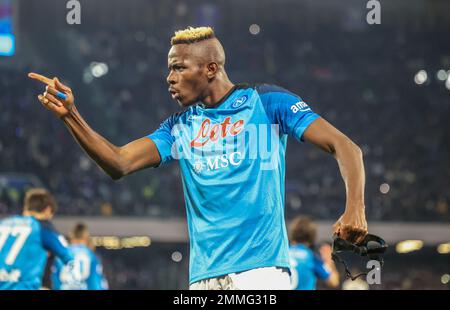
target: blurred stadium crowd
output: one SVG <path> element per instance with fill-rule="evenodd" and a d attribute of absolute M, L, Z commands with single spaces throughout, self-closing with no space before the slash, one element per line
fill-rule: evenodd
<path fill-rule="evenodd" d="M 450 90 L 434 77 L 437 70 L 450 68 L 450 45 L 445 28 L 419 20 L 412 26 L 402 28 L 400 20 L 394 26 L 382 25 L 371 28 L 344 17 L 337 27 L 324 11 L 312 22 L 310 16 L 302 26 L 286 12 L 285 6 L 274 8 L 273 14 L 266 14 L 269 1 L 265 1 L 250 15 L 233 14 L 237 9 L 223 1 L 207 4 L 200 2 L 194 10 L 182 1 L 160 2 L 153 4 L 151 13 L 147 6 L 135 0 L 128 11 L 107 20 L 87 11 L 80 27 L 72 28 L 49 21 L 49 25 L 38 27 L 36 19 L 27 12 L 21 12 L 19 29 L 23 33 L 21 46 L 30 48 L 22 52 L 21 60 L 1 67 L 0 84 L 0 137 L 1 171 L 0 214 L 19 212 L 22 199 L 19 185 L 29 182 L 29 174 L 34 175 L 58 197 L 61 215 L 117 215 L 183 217 L 185 212 L 179 172 L 176 164 L 159 169 L 146 170 L 119 182 L 113 182 L 92 163 L 74 141 L 61 122 L 45 111 L 36 99 L 41 87 L 27 80 L 26 73 L 32 71 L 61 76 L 73 89 L 79 109 L 93 128 L 119 145 L 152 132 L 161 122 L 179 107 L 170 99 L 165 81 L 167 55 L 171 33 L 186 24 L 212 23 L 227 52 L 227 69 L 234 82 L 264 82 L 278 84 L 298 94 L 316 111 L 356 141 L 364 150 L 367 178 L 366 203 L 369 220 L 433 221 L 449 221 L 450 162 L 448 117 L 450 105 Z M 286 211 L 288 217 L 300 212 L 321 219 L 335 219 L 344 207 L 344 188 L 335 160 L 312 146 L 291 140 L 288 144 L 287 160 Z M 428 70 L 428 79 L 421 85 L 414 83 L 414 77 L 420 69 Z M 306 17 L 301 3 L 287 1 L 291 10 L 299 12 L 299 18 Z M 135 17 L 147 13 L 152 16 L 143 21 Z M 50 38 L 46 30 L 59 26 Z M 5 173 L 15 173 L 14 181 L 5 181 L 12 176 Z M 232 22 L 222 16 L 233 16 Z M 91 27 L 95 20 L 99 27 Z"/>

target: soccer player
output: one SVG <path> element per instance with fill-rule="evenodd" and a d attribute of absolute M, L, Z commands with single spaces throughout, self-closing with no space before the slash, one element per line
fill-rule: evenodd
<path fill-rule="evenodd" d="M 56 114 L 63 122 L 79 144 L 96 163 L 115 180 L 145 168 L 163 166 L 177 159 L 181 169 L 190 241 L 190 289 L 290 289 L 288 241 L 284 218 L 284 205 L 285 149 L 288 136 L 312 143 L 334 156 L 337 160 L 346 188 L 346 209 L 333 227 L 334 233 L 351 242 L 361 242 L 367 233 L 364 200 L 365 175 L 361 150 L 355 143 L 318 115 L 298 96 L 278 86 L 264 84 L 260 85 L 235 84 L 230 81 L 225 70 L 225 51 L 210 27 L 190 28 L 175 33 L 171 41 L 172 46 L 168 54 L 168 91 L 183 110 L 168 117 L 153 133 L 122 146 L 116 146 L 91 128 L 82 117 L 75 105 L 73 91 L 56 78 L 52 79 L 33 73 L 28 76 L 47 84 L 45 92 L 37 97 L 43 106 Z M 275 144 L 267 147 L 268 140 Z"/>
<path fill-rule="evenodd" d="M 40 289 L 49 251 L 54 254 L 67 264 L 72 261 L 73 256 L 64 237 L 57 233 L 50 222 L 57 208 L 56 202 L 52 195 L 45 189 L 36 188 L 26 192 L 24 203 L 24 210 L 22 216 L 14 216 L 0 220 L 0 290 L 8 290 L 12 289 L 25 290 L 35 290 Z"/>
<path fill-rule="evenodd" d="M 295 290 L 314 290 L 316 287 L 317 278 L 324 280 L 328 286 L 335 288 L 339 285 L 339 274 L 331 257 L 331 246 L 327 244 L 320 246 L 320 258 L 311 250 L 314 246 L 317 233 L 317 226 L 310 218 L 298 216 L 292 221 L 289 232 L 290 246 L 291 282 L 291 288 Z"/>
<path fill-rule="evenodd" d="M 82 223 L 77 223 L 71 231 L 70 244 L 70 248 L 74 256 L 73 268 L 69 268 L 61 259 L 57 258 L 52 267 L 52 273 L 51 277 L 52 285 L 52 289 L 57 290 L 104 290 L 108 288 L 106 280 L 103 275 L 102 264 L 95 254 L 92 249 L 89 248 L 90 240 L 90 235 L 87 226 Z M 71 276 L 69 272 L 75 272 L 79 274 L 75 276 Z"/>

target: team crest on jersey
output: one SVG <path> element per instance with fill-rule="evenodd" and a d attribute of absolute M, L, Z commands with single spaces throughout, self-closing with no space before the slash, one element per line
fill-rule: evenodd
<path fill-rule="evenodd" d="M 241 96 L 241 97 L 236 99 L 234 103 L 232 105 L 233 108 L 237 108 L 241 106 L 247 101 L 248 97 L 247 95 L 243 95 L 245 96 Z"/>

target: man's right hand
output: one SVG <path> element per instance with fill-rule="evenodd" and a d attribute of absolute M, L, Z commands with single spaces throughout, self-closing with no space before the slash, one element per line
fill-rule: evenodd
<path fill-rule="evenodd" d="M 140 138 L 120 147 L 113 144 L 92 129 L 77 111 L 74 102 L 74 98 L 71 89 L 60 82 L 57 78 L 51 79 L 36 73 L 30 73 L 28 76 L 47 85 L 44 94 L 38 96 L 39 101 L 48 109 L 64 120 L 64 123 L 79 144 L 96 163 L 110 176 L 115 180 L 139 170 L 149 167 L 157 167 L 161 162 L 161 158 L 156 144 L 150 139 L 146 137 Z M 60 97 L 66 97 L 66 99 L 59 99 L 58 92 Z"/>
<path fill-rule="evenodd" d="M 328 244 L 324 244 L 319 248 L 320 255 L 323 261 L 329 263 L 327 262 L 332 262 L 332 255 L 331 257 L 332 251 L 332 247 Z"/>
<path fill-rule="evenodd" d="M 72 110 L 74 106 L 74 97 L 70 88 L 60 82 L 58 78 L 50 79 L 42 75 L 35 73 L 29 73 L 28 77 L 32 79 L 37 80 L 47 85 L 44 93 L 39 95 L 38 99 L 42 104 L 45 108 L 55 113 L 58 117 L 62 118 L 68 115 Z M 64 94 L 67 98 L 65 100 L 57 97 L 58 92 Z"/>

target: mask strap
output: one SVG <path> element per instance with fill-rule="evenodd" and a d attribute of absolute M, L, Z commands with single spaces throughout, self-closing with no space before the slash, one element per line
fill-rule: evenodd
<path fill-rule="evenodd" d="M 360 277 L 369 274 L 366 272 L 360 273 L 354 276 L 351 273 L 345 261 L 339 258 L 340 257 L 333 253 L 332 254 L 332 259 L 336 262 L 343 264 L 345 270 L 346 276 L 352 280 L 353 281 Z"/>

